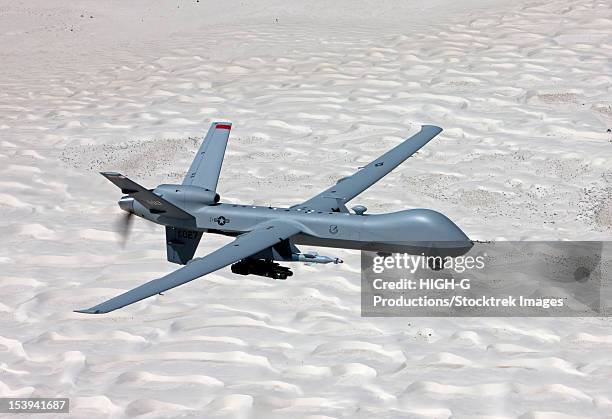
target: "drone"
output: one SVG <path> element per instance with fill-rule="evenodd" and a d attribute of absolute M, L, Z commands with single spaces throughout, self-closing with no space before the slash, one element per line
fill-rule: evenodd
<path fill-rule="evenodd" d="M 346 207 L 347 203 L 378 181 L 415 153 L 442 131 L 438 126 L 423 125 L 419 132 L 365 166 L 352 175 L 341 179 L 334 185 L 302 203 L 287 208 L 279 207 L 223 203 L 216 191 L 224 156 L 232 125 L 227 122 L 213 122 L 181 184 L 162 184 L 153 189 L 147 189 L 117 172 L 101 172 L 104 177 L 121 189 L 123 195 L 117 204 L 126 213 L 122 231 L 127 234 L 133 215 L 164 226 L 165 230 L 168 261 L 185 266 L 90 308 L 75 311 L 79 313 L 96 314 L 107 313 L 179 286 L 230 265 L 233 273 L 243 275 L 255 275 L 283 280 L 293 274 L 289 268 L 276 262 L 303 262 L 313 264 L 343 263 L 340 258 L 301 252 L 297 245 L 362 250 L 386 254 L 401 252 L 417 255 L 434 255 L 442 257 L 458 257 L 468 252 L 474 244 L 461 229 L 443 214 L 429 209 L 412 209 L 380 214 L 366 214 L 367 208 L 361 205 L 352 206 L 352 212 Z M 204 233 L 209 233 L 235 237 L 233 241 L 201 258 L 192 258 Z"/>

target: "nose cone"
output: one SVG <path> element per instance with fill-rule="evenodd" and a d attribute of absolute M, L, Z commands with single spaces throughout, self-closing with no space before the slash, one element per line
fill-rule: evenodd
<path fill-rule="evenodd" d="M 359 217 L 364 219 L 362 226 L 361 240 L 373 243 L 370 247 L 392 252 L 407 252 L 411 254 L 419 254 L 435 249 L 435 254 L 454 257 L 465 254 L 473 247 L 473 243 L 461 229 L 443 214 L 427 209 L 413 209 L 392 213 Z"/>
<path fill-rule="evenodd" d="M 409 210 L 408 224 L 410 224 L 415 237 L 419 237 L 419 240 L 431 242 L 433 246 L 439 249 L 445 249 L 449 255 L 459 255 L 467 253 L 473 247 L 473 243 L 468 237 L 457 225 L 444 215 L 435 211 L 426 209 Z"/>
<path fill-rule="evenodd" d="M 128 213 L 134 213 L 134 198 L 127 196 L 123 196 L 118 202 L 119 207 L 124 211 Z"/>
<path fill-rule="evenodd" d="M 422 239 L 437 241 L 454 241 L 461 242 L 470 241 L 466 234 L 454 223 L 444 215 L 435 211 L 427 209 L 417 209 L 408 211 L 409 215 L 409 223 L 413 223 Z"/>

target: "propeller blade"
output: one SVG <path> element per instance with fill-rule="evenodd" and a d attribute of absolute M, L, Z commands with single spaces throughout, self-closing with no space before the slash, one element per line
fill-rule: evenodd
<path fill-rule="evenodd" d="M 121 236 L 121 244 L 124 248 L 128 238 L 131 230 L 131 226 L 133 222 L 133 213 L 127 212 L 123 215 L 122 215 L 117 223 L 118 231 Z"/>

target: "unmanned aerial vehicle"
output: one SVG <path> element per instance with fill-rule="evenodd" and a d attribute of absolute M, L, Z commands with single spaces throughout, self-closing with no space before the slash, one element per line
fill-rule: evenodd
<path fill-rule="evenodd" d="M 127 233 L 131 217 L 135 215 L 152 222 L 165 226 L 168 261 L 185 266 L 167 275 L 146 283 L 98 305 L 76 312 L 96 314 L 109 312 L 179 286 L 229 265 L 233 273 L 245 275 L 251 274 L 284 280 L 293 273 L 278 262 L 341 263 L 339 258 L 301 252 L 297 246 L 302 245 L 364 250 L 387 253 L 402 252 L 418 255 L 432 255 L 444 257 L 456 257 L 464 254 L 474 245 L 463 231 L 443 214 L 429 209 L 414 209 L 382 214 L 366 214 L 366 208 L 358 204 L 350 211 L 345 205 L 390 172 L 440 133 L 442 128 L 424 124 L 419 132 L 348 177 L 341 179 L 334 185 L 308 200 L 288 208 L 222 203 L 216 189 L 231 128 L 229 122 L 215 122 L 211 126 L 184 179 L 181 184 L 162 184 L 150 190 L 116 172 L 102 172 L 103 176 L 120 188 L 124 195 L 118 202 L 120 208 L 126 212 L 125 229 Z M 233 241 L 202 258 L 192 259 L 204 232 L 236 237 Z"/>

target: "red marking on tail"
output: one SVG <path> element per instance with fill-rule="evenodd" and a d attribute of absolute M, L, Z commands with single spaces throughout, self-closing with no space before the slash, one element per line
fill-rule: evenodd
<path fill-rule="evenodd" d="M 220 124 L 216 126 L 216 129 L 225 129 L 229 130 L 231 129 L 231 125 L 224 124 Z"/>

